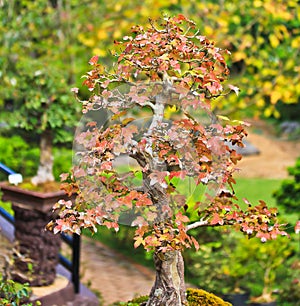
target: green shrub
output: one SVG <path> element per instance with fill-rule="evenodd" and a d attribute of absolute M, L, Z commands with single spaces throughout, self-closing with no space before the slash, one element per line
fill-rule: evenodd
<path fill-rule="evenodd" d="M 296 306 L 300 306 L 300 260 L 296 259 L 287 267 L 285 267 L 285 271 L 286 273 L 284 281 L 282 290 L 280 292 L 279 297 L 280 305 L 286 305 L 287 302 L 291 303 L 290 305 Z"/>
<path fill-rule="evenodd" d="M 36 173 L 39 160 L 39 151 L 37 147 L 32 147 L 19 136 L 15 135 L 11 137 L 0 137 L 0 161 L 10 168 L 16 172 L 21 173 L 24 177 L 28 177 L 32 176 Z M 0 176 L 1 180 L 6 180 L 8 175 L 1 173 Z"/>
<path fill-rule="evenodd" d="M 36 174 L 39 162 L 39 149 L 36 145 L 26 142 L 23 138 L 18 135 L 15 135 L 11 137 L 6 137 L 0 136 L 0 161 L 14 171 L 23 175 L 23 177 L 31 177 Z M 71 167 L 72 163 L 72 151 L 73 150 L 59 146 L 54 148 L 54 166 L 53 168 L 55 179 L 59 181 L 59 175 L 64 172 L 68 172 Z M 7 175 L 0 172 L 0 180 L 7 180 Z"/>
<path fill-rule="evenodd" d="M 284 180 L 281 185 L 280 189 L 274 192 L 274 196 L 279 206 L 283 208 L 286 213 L 299 213 L 300 193 L 300 156 L 296 161 L 296 165 L 292 167 L 288 167 L 288 172 L 291 178 Z"/>
<path fill-rule="evenodd" d="M 32 306 L 32 303 L 26 303 L 30 295 L 30 289 L 28 285 L 29 284 L 22 284 L 15 282 L 11 280 L 5 280 L 0 276 L 0 306 L 16 306 L 20 305 L 27 306 Z M 42 305 L 38 303 L 37 305 Z"/>

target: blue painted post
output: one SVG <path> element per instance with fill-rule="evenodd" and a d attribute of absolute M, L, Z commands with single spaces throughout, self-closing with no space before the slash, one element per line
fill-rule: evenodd
<path fill-rule="evenodd" d="M 8 167 L 2 163 L 0 161 L 0 170 L 4 172 L 9 175 L 16 174 L 16 172 L 15 172 Z"/>

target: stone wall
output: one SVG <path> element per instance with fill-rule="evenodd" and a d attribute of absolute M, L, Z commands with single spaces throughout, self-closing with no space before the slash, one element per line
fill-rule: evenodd
<path fill-rule="evenodd" d="M 59 251 L 61 239 L 59 235 L 55 235 L 45 229 L 46 224 L 52 219 L 52 214 L 50 211 L 46 213 L 15 204 L 12 205 L 15 213 L 15 236 L 16 246 L 15 259 L 13 275 L 14 280 L 22 283 L 27 282 L 32 286 L 43 286 L 52 284 L 56 276 L 56 268 L 59 258 Z"/>

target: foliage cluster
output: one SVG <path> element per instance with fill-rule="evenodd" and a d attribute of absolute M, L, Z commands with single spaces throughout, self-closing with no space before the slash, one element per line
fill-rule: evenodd
<path fill-rule="evenodd" d="M 26 300 L 29 298 L 30 294 L 30 289 L 28 285 L 29 284 L 20 284 L 15 282 L 11 280 L 4 280 L 0 273 L 0 305 L 3 306 L 17 306 L 21 305 L 28 306 L 32 306 L 32 303 L 26 303 Z"/>
<path fill-rule="evenodd" d="M 217 2 L 212 0 L 202 2 L 181 0 L 148 0 L 144 2 L 123 0 L 118 1 L 100 2 L 88 0 L 83 1 L 33 1 L 23 0 L 22 2 L 14 1 L 5 1 L 1 3 L 0 17 L 0 79 L 0 103 L 2 119 L 13 125 L 36 132 L 50 127 L 54 132 L 56 141 L 70 141 L 72 133 L 63 127 L 73 127 L 78 113 L 78 104 L 74 104 L 69 90 L 71 84 L 77 83 L 74 76 L 81 75 L 86 69 L 83 59 L 97 54 L 106 62 L 112 62 L 111 51 L 113 49 L 111 37 L 117 40 L 127 34 L 128 28 L 135 24 L 145 25 L 149 16 L 154 19 L 160 17 L 162 11 L 171 14 L 182 13 L 187 15 L 200 26 L 202 34 L 212 38 L 221 46 L 228 49 L 232 54 L 229 66 L 241 89 L 241 96 L 230 95 L 226 101 L 218 101 L 215 107 L 229 112 L 239 109 L 248 109 L 252 104 L 254 113 L 263 109 L 265 116 L 279 116 L 277 105 L 283 114 L 282 104 L 298 103 L 300 93 L 297 85 L 299 81 L 299 8 L 296 0 L 286 0 L 278 1 L 270 0 Z M 295 113 L 291 107 L 288 112 Z M 14 115 L 9 114 L 14 108 Z"/>
<path fill-rule="evenodd" d="M 50 223 L 49 227 L 56 233 L 63 231 L 80 233 L 82 228 L 89 228 L 95 232 L 99 224 L 118 231 L 124 213 L 132 217 L 129 224 L 136 226 L 134 247 L 141 245 L 147 250 L 153 250 L 156 269 L 156 280 L 146 305 L 185 305 L 183 263 L 181 251 L 194 245 L 197 250 L 199 245 L 196 239 L 187 232 L 197 228 L 232 225 L 250 238 L 257 237 L 263 242 L 285 234 L 276 218 L 277 209 L 267 207 L 263 200 L 256 207 L 246 200 L 247 207 L 244 211 L 237 205 L 233 187 L 235 166 L 241 157 L 225 143 L 229 141 L 232 145 L 243 146 L 242 140 L 247 134 L 241 121 L 230 124 L 227 117 L 220 117 L 224 122 L 220 124 L 213 120 L 205 127 L 203 122 L 196 117 L 196 111 L 211 113 L 211 101 L 233 91 L 238 95 L 238 88 L 230 84 L 224 85 L 229 73 L 225 60 L 226 50 L 215 47 L 214 43 L 195 30 L 195 23 L 181 14 L 174 17 L 166 17 L 159 25 L 150 20 L 150 27 L 136 26 L 132 28 L 132 36 L 126 36 L 118 43 L 123 51 L 118 56 L 114 74 L 108 72 L 98 62 L 99 56 L 93 56 L 89 62 L 93 69 L 85 75 L 84 83 L 91 92 L 89 99 L 82 102 L 84 115 L 102 109 L 110 111 L 111 120 L 107 126 L 93 120 L 88 122 L 82 132 L 77 134 L 76 141 L 79 146 L 78 159 L 71 174 L 62 174 L 63 187 L 68 194 L 77 194 L 76 203 L 60 200 L 56 207 L 60 209 L 60 218 Z M 208 190 L 204 199 L 200 197 L 191 203 L 178 184 L 187 178 L 193 178 L 196 187 L 204 185 L 209 189 L 211 181 L 218 189 L 210 195 Z M 135 160 L 140 169 L 121 173 L 114 166 L 119 156 L 127 156 Z M 142 116 L 145 107 L 153 113 L 148 127 L 138 126 L 132 108 L 139 109 Z M 178 114 L 166 122 L 165 110 L 174 106 Z M 73 88 L 74 93 L 78 94 L 78 88 Z M 171 272 L 176 265 L 176 273 Z M 191 215 L 189 209 L 195 211 Z"/>
<path fill-rule="evenodd" d="M 79 111 L 77 105 L 73 103 L 69 88 L 73 80 L 73 75 L 79 73 L 76 64 L 80 50 L 80 45 L 75 43 L 77 33 L 74 24 L 78 11 L 73 11 L 70 5 L 65 3 L 61 6 L 57 6 L 51 1 L 24 1 L 5 1 L 1 4 L 0 17 L 0 52 L 1 56 L 0 67 L 0 92 L 1 120 L 14 127 L 24 129 L 34 134 L 40 134 L 46 130 L 51 130 L 55 141 L 63 142 L 72 140 L 73 130 L 68 128 L 73 127 Z"/>
<path fill-rule="evenodd" d="M 198 122 L 188 113 L 190 108 L 209 109 L 211 99 L 224 95 L 222 82 L 226 79 L 229 72 L 223 55 L 226 51 L 215 47 L 213 42 L 193 31 L 194 23 L 182 15 L 172 18 L 166 18 L 159 30 L 150 22 L 152 27 L 145 30 L 140 25 L 133 28 L 134 37 L 124 37 L 123 51 L 118 58 L 117 74 L 106 73 L 95 55 L 90 62 L 94 69 L 87 74 L 84 83 L 93 92 L 89 100 L 83 103 L 83 113 L 103 108 L 109 110 L 116 122 L 106 129 L 94 122 L 87 123 L 90 128 L 77 136 L 77 141 L 87 152 L 80 152 L 82 161 L 74 168 L 73 176 L 64 175 L 66 192 L 78 194 L 76 208 L 72 209 L 69 203 L 61 201 L 64 210 L 61 220 L 56 221 L 54 231 L 69 230 L 79 232 L 81 227 L 95 229 L 95 224 L 102 224 L 117 230 L 120 215 L 124 212 L 124 207 L 133 208 L 140 216 L 132 221 L 132 225 L 137 225 L 135 248 L 142 244 L 147 249 L 158 247 L 165 251 L 193 245 L 199 247 L 194 238 L 186 234 L 187 228 L 184 224 L 191 220 L 180 209 L 187 205 L 185 195 L 173 195 L 176 188 L 172 187 L 172 178 L 183 179 L 187 176 L 194 177 L 197 185 L 206 185 L 211 179 L 215 180 L 221 190 L 228 184 L 232 190 L 234 166 L 240 158 L 236 152 L 223 144 L 213 152 L 211 142 L 223 139 L 240 146 L 246 133 L 242 125 L 224 125 L 212 124 L 216 139 Z M 194 225 L 198 226 L 234 224 L 249 236 L 257 236 L 263 241 L 274 238 L 279 234 L 283 234 L 276 223 L 271 227 L 267 225 L 276 214 L 276 209 L 268 209 L 263 201 L 253 208 L 250 204 L 246 212 L 242 212 L 232 201 L 233 193 L 223 192 L 211 199 L 207 209 L 198 209 L 198 218 L 202 220 Z M 152 187 L 145 192 L 137 190 L 132 181 L 137 175 L 132 170 L 122 179 L 113 167 L 113 161 L 121 154 L 126 154 L 135 159 L 142 168 L 143 178 Z M 140 132 L 135 125 L 128 125 L 134 120 L 127 111 L 134 107 L 150 107 L 154 116 L 147 133 L 137 142 L 135 136 Z M 164 109 L 168 106 L 181 108 L 182 119 L 174 120 L 166 135 L 161 134 L 160 125 L 164 117 Z M 121 84 L 134 84 L 125 95 L 114 87 Z M 94 193 L 90 192 L 97 181 L 108 191 L 107 195 L 98 189 Z M 166 171 L 162 171 L 160 166 L 150 167 L 153 159 L 159 165 L 165 157 Z M 153 88 L 138 79 L 146 77 L 155 84 Z M 163 229 L 159 226 L 162 215 L 168 220 Z M 213 162 L 213 154 L 219 155 L 219 162 L 216 166 Z M 196 146 L 197 156 L 186 148 Z M 87 204 L 100 202 L 107 202 L 91 208 Z M 167 199 L 156 205 L 158 196 Z M 169 203 L 176 207 L 174 217 Z M 150 97 L 163 95 L 162 101 Z M 236 87 L 228 85 L 229 90 L 237 91 Z M 187 137 L 187 132 L 198 136 Z M 95 162 L 99 166 L 95 172 Z M 149 145 L 152 152 L 147 152 Z M 186 28 L 180 28 L 182 23 Z M 97 154 L 91 155 L 97 149 Z M 176 170 L 171 170 L 174 164 Z M 221 179 L 218 173 L 223 173 Z"/>

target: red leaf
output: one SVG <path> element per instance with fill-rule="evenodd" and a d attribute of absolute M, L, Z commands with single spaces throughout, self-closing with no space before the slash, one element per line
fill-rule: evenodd
<path fill-rule="evenodd" d="M 184 15 L 180 14 L 178 14 L 175 18 L 174 16 L 174 20 L 176 23 L 180 23 L 181 21 L 185 21 L 186 19 L 186 17 Z"/>
<path fill-rule="evenodd" d="M 261 242 L 265 242 L 271 238 L 269 233 L 258 232 L 256 236 L 256 237 L 261 239 Z"/>
<path fill-rule="evenodd" d="M 177 225 L 179 223 L 183 223 L 183 222 L 185 223 L 190 221 L 188 217 L 184 215 L 180 212 L 178 212 L 176 216 L 176 221 Z"/>
<path fill-rule="evenodd" d="M 150 198 L 148 198 L 147 194 L 141 194 L 138 198 L 137 203 L 136 201 L 136 205 L 137 207 L 146 206 L 152 205 L 152 202 Z"/>
<path fill-rule="evenodd" d="M 134 248 L 136 248 L 142 244 L 143 245 L 145 245 L 145 242 L 143 238 L 141 237 L 135 237 L 134 239 L 136 240 L 134 244 Z"/>
<path fill-rule="evenodd" d="M 191 235 L 191 239 L 193 243 L 196 250 L 197 251 L 198 251 L 200 247 L 198 241 L 192 236 Z"/>
<path fill-rule="evenodd" d="M 211 225 L 218 225 L 216 224 L 222 225 L 224 224 L 224 220 L 218 215 L 220 214 L 215 213 L 214 212 L 213 217 L 211 221 Z"/>
<path fill-rule="evenodd" d="M 69 173 L 62 173 L 61 175 L 60 173 L 60 178 L 62 182 L 67 180 L 68 176 L 69 178 Z"/>
<path fill-rule="evenodd" d="M 98 56 L 93 56 L 88 63 L 91 65 L 96 65 L 98 61 L 99 56 L 98 58 Z"/>

